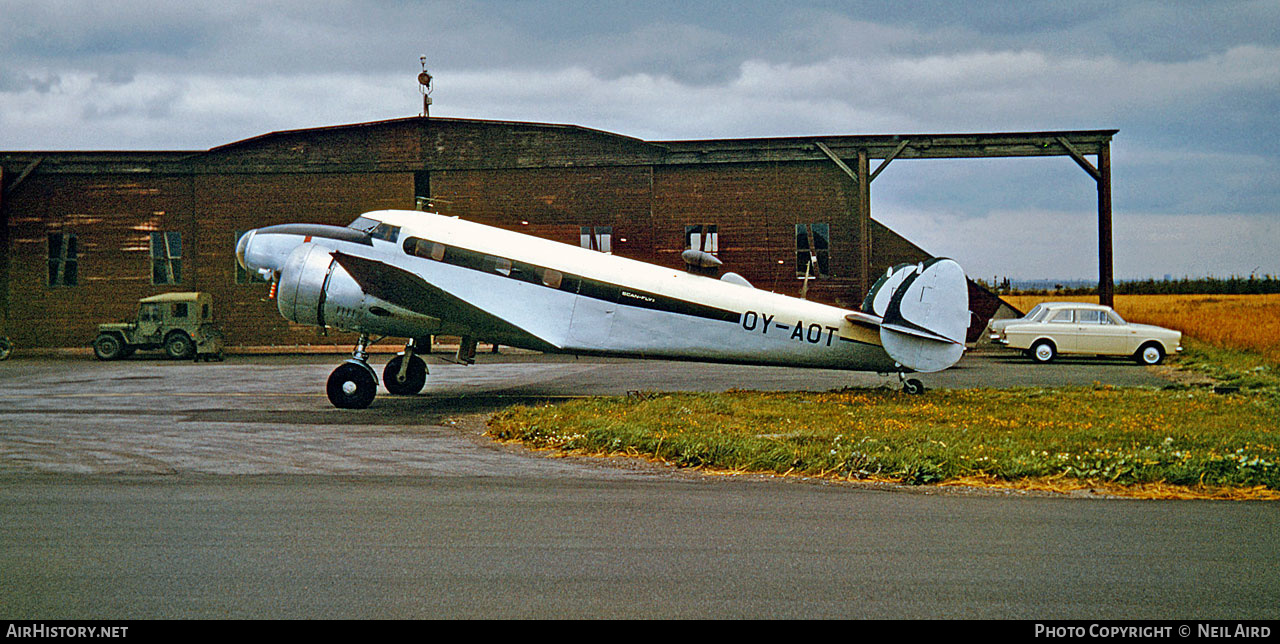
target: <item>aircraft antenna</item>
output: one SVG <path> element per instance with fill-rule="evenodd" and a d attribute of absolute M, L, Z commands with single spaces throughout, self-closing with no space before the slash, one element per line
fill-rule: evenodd
<path fill-rule="evenodd" d="M 428 73 L 426 65 L 426 57 L 424 54 L 420 59 L 422 70 L 418 76 L 419 89 L 423 99 L 423 107 L 421 117 L 429 117 L 429 108 L 432 103 L 430 96 L 433 89 L 432 84 L 433 77 Z"/>

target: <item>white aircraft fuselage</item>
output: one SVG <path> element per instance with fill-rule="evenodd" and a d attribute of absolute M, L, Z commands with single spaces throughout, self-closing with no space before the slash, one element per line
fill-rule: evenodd
<path fill-rule="evenodd" d="M 963 352 L 964 332 L 968 325 L 967 286 L 962 270 L 951 260 L 935 260 L 931 265 L 901 266 L 881 279 L 861 311 L 848 310 L 428 212 L 383 210 L 365 214 L 346 228 L 306 224 L 271 226 L 247 232 L 237 243 L 237 260 L 247 269 L 278 281 L 277 304 L 282 315 L 295 322 L 358 332 L 365 336 L 423 337 L 451 335 L 546 352 L 874 371 L 936 371 L 954 364 Z M 363 363 L 363 345 L 352 362 Z M 409 370 L 401 362 L 399 376 Z"/>

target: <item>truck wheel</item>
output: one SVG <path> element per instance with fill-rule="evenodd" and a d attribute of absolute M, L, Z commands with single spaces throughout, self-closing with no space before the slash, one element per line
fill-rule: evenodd
<path fill-rule="evenodd" d="M 97 359 L 105 361 L 119 359 L 124 354 L 124 345 L 118 337 L 110 334 L 101 334 L 95 340 L 93 344 L 94 353 Z"/>
<path fill-rule="evenodd" d="M 195 353 L 195 346 L 191 339 L 183 332 L 175 332 L 166 338 L 164 348 L 166 353 L 170 358 L 177 359 L 191 359 Z"/>

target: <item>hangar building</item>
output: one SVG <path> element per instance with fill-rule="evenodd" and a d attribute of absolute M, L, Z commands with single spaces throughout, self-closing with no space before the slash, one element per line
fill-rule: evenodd
<path fill-rule="evenodd" d="M 18 348 L 85 347 L 94 339 L 97 323 L 132 318 L 139 298 L 171 291 L 199 290 L 213 294 L 217 317 L 230 346 L 335 344 L 350 348 L 355 336 L 329 335 L 285 321 L 268 298 L 268 286 L 237 268 L 234 245 L 241 231 L 272 224 L 302 222 L 345 225 L 364 211 L 387 208 L 412 209 L 425 197 L 438 212 L 667 266 L 682 267 L 681 251 L 693 247 L 711 252 L 758 288 L 798 295 L 806 282 L 809 299 L 855 308 L 870 284 L 892 264 L 925 260 L 929 253 L 870 218 L 870 182 L 894 159 L 1069 155 L 1098 176 L 1102 228 L 1102 190 L 1106 184 L 1106 267 L 1109 271 L 1109 143 L 1115 130 L 992 134 L 839 136 L 675 141 L 647 141 L 579 126 L 430 117 L 411 118 L 272 133 L 203 151 L 111 152 L 0 152 L 1 333 L 8 334 Z M 997 297 L 971 283 L 972 338 L 1001 305 Z M 1096 169 L 1083 155 L 1098 155 Z"/>

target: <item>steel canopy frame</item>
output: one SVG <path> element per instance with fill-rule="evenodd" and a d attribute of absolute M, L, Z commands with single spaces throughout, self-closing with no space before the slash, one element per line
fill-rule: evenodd
<path fill-rule="evenodd" d="M 1096 181 L 1098 193 L 1099 302 L 1110 306 L 1114 304 L 1114 289 L 1110 141 L 1119 130 L 1089 130 L 1000 133 L 871 135 L 653 142 L 666 148 L 665 163 L 717 163 L 783 161 L 829 160 L 848 176 L 858 195 L 856 213 L 860 252 L 859 277 L 864 294 L 870 285 L 870 185 L 895 159 L 940 159 L 1069 156 Z M 870 159 L 881 159 L 875 170 L 870 170 Z M 1086 156 L 1097 158 L 1095 166 Z M 844 159 L 853 161 L 853 168 Z"/>

